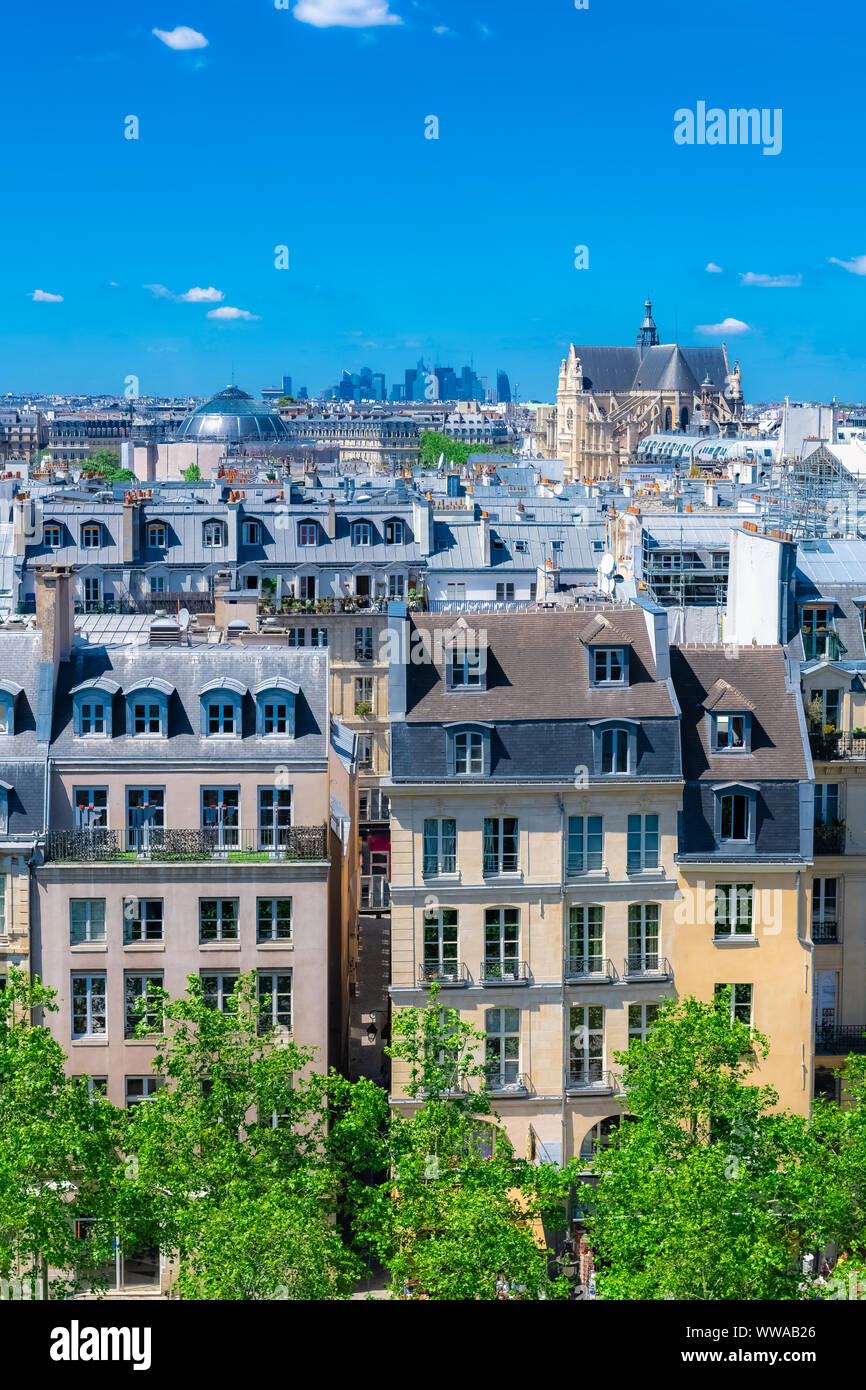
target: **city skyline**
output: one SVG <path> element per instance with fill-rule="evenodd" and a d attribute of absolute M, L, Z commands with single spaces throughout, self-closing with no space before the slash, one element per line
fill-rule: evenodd
<path fill-rule="evenodd" d="M 468 15 L 454 0 L 355 7 L 355 23 L 339 24 L 339 8 L 311 0 L 305 6 L 248 10 L 241 25 L 221 7 L 176 15 L 199 39 L 178 38 L 156 10 L 126 23 L 100 2 L 82 17 L 52 3 L 36 17 L 20 11 L 7 18 L 8 50 L 39 56 L 8 70 L 0 105 L 10 128 L 29 118 L 16 143 L 18 170 L 44 170 L 49 212 L 6 220 L 0 394 L 51 381 L 61 390 L 119 390 L 132 374 L 145 394 L 206 393 L 230 378 L 263 384 L 281 360 L 312 390 L 332 376 L 334 361 L 371 357 L 391 378 L 412 358 L 467 359 L 506 364 L 523 398 L 553 399 L 558 364 L 571 342 L 623 341 L 638 301 L 653 297 L 662 341 L 719 343 L 722 334 L 746 366 L 755 398 L 857 398 L 866 361 L 861 332 L 866 251 L 849 182 L 858 159 L 856 92 L 838 80 L 836 30 L 812 34 L 809 89 L 787 80 L 799 46 L 802 3 L 787 8 L 785 26 L 767 0 L 730 14 L 740 37 L 735 61 L 701 45 L 698 18 L 664 31 L 636 0 L 579 10 L 565 4 L 526 18 L 514 1 Z M 757 148 L 676 143 L 674 113 L 714 105 L 784 111 L 784 143 L 774 159 Z M 834 201 L 830 221 L 785 214 L 795 189 Z M 654 171 L 631 188 L 606 149 L 629 150 L 629 167 Z M 853 0 L 844 0 L 837 14 L 840 31 L 857 16 Z M 116 190 L 108 204 L 92 196 L 102 177 Z M 521 102 L 507 98 L 508 73 L 520 82 Z M 579 174 L 592 149 L 592 192 Z M 448 187 L 442 205 L 429 203 L 430 186 Z M 615 53 L 616 65 L 586 59 Z M 34 75 L 44 96 L 31 102 Z"/>

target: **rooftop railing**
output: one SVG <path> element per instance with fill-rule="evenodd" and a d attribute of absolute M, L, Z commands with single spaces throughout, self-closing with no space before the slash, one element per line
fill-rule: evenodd
<path fill-rule="evenodd" d="M 196 829 L 151 827 L 124 831 L 97 827 L 89 829 L 48 831 L 45 843 L 46 862 L 158 864 L 188 862 L 260 862 L 327 861 L 327 832 L 325 826 L 293 826 L 275 830 L 246 830 L 232 827 Z"/>

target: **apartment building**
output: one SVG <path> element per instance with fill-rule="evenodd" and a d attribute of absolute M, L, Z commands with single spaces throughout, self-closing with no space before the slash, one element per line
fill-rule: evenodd
<path fill-rule="evenodd" d="M 481 615 L 476 622 L 430 614 L 408 614 L 396 604 L 391 609 L 393 663 L 391 669 L 392 1006 L 424 1005 L 431 981 L 442 985 L 442 1001 L 484 1031 L 488 1089 L 515 1148 L 547 1162 L 591 1155 L 593 1144 L 621 1121 L 621 1089 L 612 1055 L 650 1027 L 658 1001 L 675 990 L 672 938 L 678 890 L 678 822 L 682 801 L 679 708 L 671 680 L 665 616 L 639 608 Z M 404 1071 L 394 1066 L 392 1100 L 406 1105 Z"/>
<path fill-rule="evenodd" d="M 28 632 L 6 632 L 0 629 L 0 816 L 0 988 L 4 987 L 10 965 L 29 972 L 30 966 L 30 878 L 37 838 L 44 823 L 45 758 L 36 738 L 36 696 L 41 650 L 41 636 Z"/>
<path fill-rule="evenodd" d="M 58 992 L 60 1009 L 48 1020 L 69 1055 L 71 1071 L 105 1079 L 110 1099 L 129 1104 L 150 1094 L 152 1045 L 134 1038 L 134 1006 L 152 980 L 182 994 L 188 974 L 197 975 L 214 1007 L 225 1007 L 239 973 L 256 969 L 260 993 L 271 996 L 271 1020 L 300 1044 L 315 1047 L 319 1065 L 345 1065 L 350 969 L 357 915 L 357 856 L 352 834 L 357 815 L 357 766 L 352 734 L 328 714 L 328 652 L 207 642 L 158 620 L 143 634 L 139 621 L 107 642 L 73 638 L 72 574 L 62 566 L 37 575 L 37 631 L 1 635 L 9 695 L 14 695 L 22 765 L 32 746 L 49 772 L 31 900 L 30 957 L 32 970 Z M 34 807 L 38 789 L 22 775 L 14 785 L 14 804 Z M 32 644 L 30 662 L 11 660 L 25 642 Z"/>

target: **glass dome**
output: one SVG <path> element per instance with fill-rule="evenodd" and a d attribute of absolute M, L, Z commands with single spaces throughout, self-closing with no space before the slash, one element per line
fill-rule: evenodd
<path fill-rule="evenodd" d="M 229 386 L 184 418 L 176 436 L 178 440 L 265 442 L 285 441 L 290 437 L 285 423 L 276 411 L 256 402 L 250 394 L 234 386 Z"/>

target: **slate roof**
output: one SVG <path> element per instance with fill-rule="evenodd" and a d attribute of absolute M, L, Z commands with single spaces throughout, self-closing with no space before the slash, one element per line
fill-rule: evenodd
<path fill-rule="evenodd" d="M 484 564 L 479 523 L 475 521 L 449 523 L 437 519 L 435 526 L 436 550 L 427 558 L 427 569 L 431 571 L 454 570 L 533 570 L 550 558 L 563 570 L 591 573 L 594 578 L 603 549 L 604 522 L 578 526 L 570 519 L 547 523 L 491 521 L 490 565 Z M 553 540 L 561 541 L 561 547 L 554 551 Z M 592 543 L 596 540 L 602 543 L 602 548 L 595 549 Z M 524 542 L 526 549 L 517 549 L 518 542 Z M 501 547 L 494 544 L 494 537 L 502 541 Z"/>
<path fill-rule="evenodd" d="M 622 690 L 594 689 L 589 686 L 586 652 L 579 639 L 588 622 L 588 612 L 481 614 L 477 624 L 468 626 L 487 635 L 487 690 L 447 690 L 443 665 L 409 663 L 407 670 L 407 722 L 424 723 L 460 720 L 585 720 L 605 718 L 672 717 L 675 713 L 667 685 L 658 681 L 643 611 L 623 608 L 605 612 L 631 642 L 630 685 Z M 432 633 L 437 630 L 454 628 L 454 615 L 412 614 L 416 629 Z"/>
<path fill-rule="evenodd" d="M 716 713 L 734 713 L 753 712 L 755 707 L 752 702 L 736 688 L 720 677 L 714 683 L 703 702 L 704 709 Z"/>
<path fill-rule="evenodd" d="M 724 645 L 702 646 L 671 647 L 671 667 L 673 682 L 682 710 L 682 744 L 684 776 L 689 780 L 742 781 L 749 783 L 758 780 L 808 780 L 808 773 L 798 712 L 799 690 L 787 688 L 783 649 L 779 647 L 739 647 L 736 658 L 728 660 Z M 711 753 L 705 711 L 707 698 L 720 681 L 735 673 L 738 691 L 750 701 L 754 711 L 752 718 L 751 753 Z"/>
<path fill-rule="evenodd" d="M 14 694 L 14 735 L 0 735 L 0 781 L 8 785 L 8 832 L 0 837 L 0 843 L 7 843 L 39 833 L 43 829 L 46 744 L 37 743 L 36 721 L 41 653 L 41 634 L 30 631 L 12 632 L 0 632 L 0 686 Z"/>
<path fill-rule="evenodd" d="M 681 347 L 677 344 L 661 344 L 645 348 L 642 354 L 638 347 L 573 345 L 574 351 L 581 362 L 584 376 L 584 389 L 599 393 L 622 393 L 634 390 L 697 391 L 707 374 L 720 392 L 726 384 L 727 376 L 721 348 L 699 347 Z"/>

